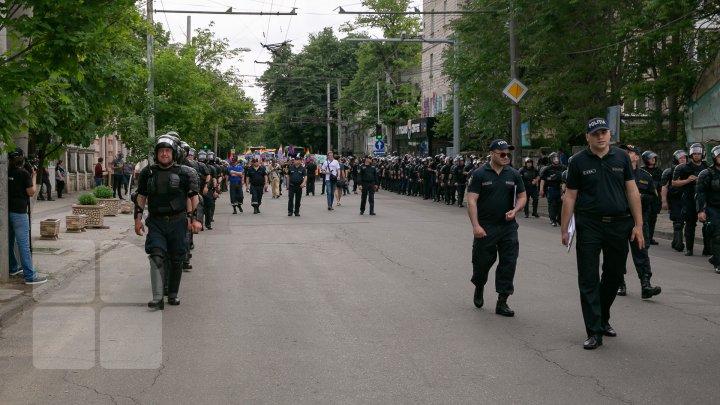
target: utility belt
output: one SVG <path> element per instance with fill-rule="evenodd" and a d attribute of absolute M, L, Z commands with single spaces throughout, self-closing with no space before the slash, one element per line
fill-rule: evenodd
<path fill-rule="evenodd" d="M 150 213 L 149 217 L 154 219 L 166 222 L 169 222 L 174 221 L 179 219 L 183 213 L 177 213 L 169 215 L 159 215 Z"/>
<path fill-rule="evenodd" d="M 578 215 L 583 217 L 592 219 L 597 220 L 604 223 L 612 223 L 625 221 L 632 217 L 631 214 L 626 214 L 614 216 L 609 216 L 597 215 L 586 213 L 578 213 Z"/>

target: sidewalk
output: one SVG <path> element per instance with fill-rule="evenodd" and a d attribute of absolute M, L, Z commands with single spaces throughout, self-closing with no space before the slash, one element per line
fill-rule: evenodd
<path fill-rule="evenodd" d="M 131 215 L 119 214 L 115 217 L 109 216 L 104 217 L 104 223 L 107 229 L 89 229 L 81 233 L 69 233 L 65 231 L 65 216 L 72 213 L 72 205 L 76 203 L 79 195 L 88 191 L 68 194 L 63 198 L 52 201 L 36 201 L 33 207 L 31 216 L 32 224 L 32 253 L 34 265 L 38 273 L 48 276 L 48 283 L 33 287 L 24 285 L 22 276 L 10 277 L 9 283 L 0 283 L 0 327 L 5 326 L 9 320 L 38 301 L 42 297 L 63 286 L 77 274 L 94 264 L 96 260 L 117 245 L 122 238 L 133 231 Z M 53 218 L 62 220 L 58 240 L 44 240 L 40 238 L 40 221 Z"/>

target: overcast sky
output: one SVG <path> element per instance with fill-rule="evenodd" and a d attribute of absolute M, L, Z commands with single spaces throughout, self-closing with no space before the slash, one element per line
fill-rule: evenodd
<path fill-rule="evenodd" d="M 261 88 L 255 86 L 255 77 L 262 75 L 267 65 L 254 63 L 254 61 L 270 61 L 269 53 L 260 43 L 271 44 L 289 40 L 294 45 L 293 52 L 298 53 L 307 42 L 309 34 L 319 32 L 325 27 L 332 27 L 340 38 L 338 29 L 343 23 L 354 20 L 353 15 L 340 15 L 336 9 L 340 5 L 347 11 L 364 10 L 360 1 L 346 0 L 154 0 L 155 10 L 172 10 L 225 11 L 232 6 L 233 11 L 274 12 L 288 12 L 296 6 L 298 15 L 292 16 L 197 15 L 192 15 L 192 30 L 208 27 L 211 20 L 215 22 L 214 30 L 216 38 L 227 38 L 233 48 L 247 48 L 252 51 L 241 54 L 241 59 L 230 62 L 242 75 L 247 75 L 245 89 L 247 95 L 253 98 L 260 109 L 264 107 Z M 184 43 L 186 39 L 187 14 L 163 13 L 156 13 L 153 18 L 171 31 L 173 42 Z M 422 0 L 413 0 L 409 6 L 422 9 Z"/>

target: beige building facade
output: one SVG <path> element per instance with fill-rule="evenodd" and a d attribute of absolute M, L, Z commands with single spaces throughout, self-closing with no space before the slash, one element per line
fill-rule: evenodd
<path fill-rule="evenodd" d="M 452 85 L 446 76 L 442 74 L 445 51 L 452 46 L 448 44 L 424 43 L 422 50 L 422 73 L 421 78 L 422 102 L 422 117 L 433 117 L 447 109 L 452 96 Z M 454 14 L 423 14 L 423 38 L 437 38 L 446 39 L 454 35 L 449 23 L 460 15 Z M 458 11 L 468 1 L 464 0 L 423 0 L 423 12 L 447 12 Z"/>

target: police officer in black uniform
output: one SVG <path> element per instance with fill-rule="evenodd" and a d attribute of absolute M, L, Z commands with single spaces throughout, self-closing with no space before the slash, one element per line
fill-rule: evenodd
<path fill-rule="evenodd" d="M 499 261 L 496 271 L 495 283 L 498 296 L 496 307 L 496 314 L 509 317 L 514 316 L 514 312 L 507 304 L 508 297 L 515 292 L 513 283 L 519 250 L 518 225 L 515 219 L 516 214 L 522 210 L 526 203 L 526 195 L 522 179 L 518 171 L 509 166 L 511 159 L 510 150 L 514 150 L 513 146 L 500 138 L 490 143 L 491 161 L 474 171 L 469 181 L 467 193 L 468 210 L 474 237 L 472 254 L 473 274 L 471 281 L 475 285 L 474 304 L 480 309 L 484 304 L 483 290 L 490 270 L 499 255 Z"/>
<path fill-rule="evenodd" d="M 263 192 L 267 192 L 268 176 L 265 167 L 261 165 L 259 158 L 253 156 L 252 165 L 247 168 L 245 177 L 246 191 L 251 193 L 251 204 L 254 210 L 253 214 L 260 214 L 259 206 L 261 205 L 262 201 Z"/>
<path fill-rule="evenodd" d="M 655 229 L 658 215 L 660 213 L 662 205 L 661 192 L 662 168 L 661 170 L 657 163 L 657 154 L 650 150 L 642 152 L 643 167 L 641 168 L 652 176 L 654 184 L 656 188 L 656 196 L 652 203 L 651 210 L 648 217 L 648 225 L 649 231 L 647 236 L 649 237 L 648 242 L 649 245 L 658 245 L 658 242 L 654 238 Z"/>
<path fill-rule="evenodd" d="M 682 188 L 682 214 L 684 222 L 685 252 L 685 256 L 692 256 L 695 238 L 695 232 L 698 218 L 697 215 L 695 199 L 695 187 L 697 178 L 700 172 L 708 167 L 704 159 L 704 150 L 701 144 L 695 142 L 689 149 L 688 153 L 690 157 L 688 162 L 677 166 L 673 174 L 672 186 Z M 703 227 L 703 233 L 704 239 L 709 239 L 705 237 L 705 227 Z M 710 254 L 704 248 L 703 254 Z"/>
<path fill-rule="evenodd" d="M 532 199 L 532 217 L 540 217 L 537 212 L 538 204 L 538 184 L 540 180 L 539 176 L 539 172 L 534 166 L 532 158 L 527 157 L 524 161 L 524 166 L 518 171 L 522 177 L 524 185 L 528 198 L 528 199 Z M 524 211 L 525 218 L 529 218 L 529 208 L 530 204 L 525 204 Z"/>
<path fill-rule="evenodd" d="M 657 200 L 657 191 L 651 174 L 643 169 L 637 167 L 640 159 L 640 153 L 638 148 L 633 145 L 621 145 L 620 148 L 625 150 L 628 154 L 631 160 L 633 167 L 633 174 L 640 194 L 643 223 L 643 234 L 644 240 L 649 241 L 649 218 L 655 209 L 654 206 Z M 636 243 L 630 243 L 630 249 L 634 265 L 641 283 L 641 299 L 648 299 L 661 293 L 661 287 L 657 286 L 653 287 L 650 282 L 652 275 L 650 260 L 648 253 L 649 244 L 646 244 L 643 248 L 639 248 Z M 623 281 L 618 289 L 617 295 L 622 296 L 626 296 L 626 285 L 623 277 Z"/>
<path fill-rule="evenodd" d="M 373 163 L 372 161 L 372 157 L 368 155 L 365 158 L 365 162 L 361 164 L 358 170 L 358 180 L 361 193 L 360 215 L 364 215 L 366 207 L 366 202 L 369 200 L 370 215 L 376 215 L 374 209 L 374 196 L 379 178 L 379 171 Z"/>
<path fill-rule="evenodd" d="M 299 152 L 294 158 L 293 163 L 287 168 L 286 185 L 288 192 L 288 216 L 300 216 L 300 211 L 299 213 L 303 188 L 306 186 L 307 176 L 306 168 L 302 166 L 303 155 Z"/>
<path fill-rule="evenodd" d="M 712 256 L 709 260 L 714 267 L 715 272 L 720 274 L 720 146 L 715 146 L 711 152 L 713 159 L 713 166 L 702 171 L 699 175 L 696 188 L 696 207 L 698 214 L 698 219 L 707 226 L 707 235 L 703 242 L 709 246 Z"/>
<path fill-rule="evenodd" d="M 671 167 L 663 171 L 661 179 L 662 187 L 661 191 L 662 201 L 662 208 L 669 211 L 669 217 L 673 224 L 673 238 L 671 244 L 671 248 L 681 253 L 684 249 L 683 234 L 684 224 L 682 216 L 682 189 L 672 185 L 672 179 L 676 166 L 687 163 L 687 152 L 683 150 L 676 150 L 673 154 L 672 163 Z"/>
<path fill-rule="evenodd" d="M 644 247 L 640 197 L 633 175 L 632 165 L 627 153 L 610 145 L 610 130 L 604 118 L 593 118 L 587 122 L 586 137 L 589 147 L 573 156 L 570 160 L 562 213 L 561 233 L 563 245 L 568 246 L 570 239 L 568 228 L 574 213 L 575 224 L 578 279 L 583 317 L 588 338 L 583 345 L 584 349 L 592 350 L 602 345 L 603 336 L 616 336 L 616 332 L 609 324 L 610 310 L 625 271 L 628 249 L 628 238 L 640 248 Z M 603 255 L 602 278 L 599 274 L 601 251 Z"/>
<path fill-rule="evenodd" d="M 186 250 L 185 233 L 190 225 L 194 233 L 199 232 L 201 225 L 195 216 L 198 203 L 198 179 L 196 173 L 189 167 L 176 164 L 179 146 L 172 137 L 163 135 L 158 140 L 154 149 L 156 163 L 143 169 L 139 178 L 134 216 L 136 234 L 142 236 L 145 231 L 142 221 L 143 210 L 147 204 L 149 214 L 145 223 L 147 227 L 147 235 L 145 243 L 145 251 L 149 255 L 151 282 L 153 298 L 147 305 L 152 308 L 163 309 L 165 304 L 163 298 L 165 261 L 168 260 L 170 265 L 167 279 L 168 305 L 180 305 L 178 294 L 182 271 L 182 261 Z"/>
<path fill-rule="evenodd" d="M 559 226 L 560 218 L 562 207 L 561 176 L 566 167 L 561 163 L 557 153 L 552 152 L 549 157 L 551 164 L 542 168 L 539 174 L 541 180 L 539 193 L 541 197 L 547 196 L 550 221 L 552 226 Z"/>

